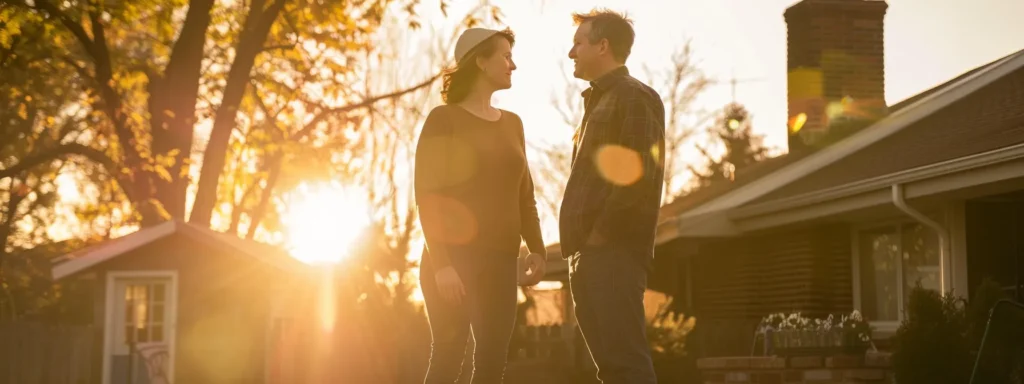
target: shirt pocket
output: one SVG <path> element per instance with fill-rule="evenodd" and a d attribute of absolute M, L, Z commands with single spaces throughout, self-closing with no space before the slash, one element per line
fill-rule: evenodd
<path fill-rule="evenodd" d="M 613 128 L 613 117 L 611 111 L 607 109 L 598 109 L 588 118 L 585 129 L 583 139 L 580 145 L 580 156 L 587 158 L 592 158 L 598 150 L 609 142 L 611 132 L 609 130 Z"/>

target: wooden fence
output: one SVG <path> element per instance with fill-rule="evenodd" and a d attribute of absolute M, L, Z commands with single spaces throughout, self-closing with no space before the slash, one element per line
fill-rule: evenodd
<path fill-rule="evenodd" d="M 0 322 L 0 382 L 5 383 L 76 384 L 90 383 L 94 378 L 94 368 L 93 362 L 96 351 L 95 339 L 97 334 L 95 328 L 86 326 L 57 326 L 23 322 Z"/>

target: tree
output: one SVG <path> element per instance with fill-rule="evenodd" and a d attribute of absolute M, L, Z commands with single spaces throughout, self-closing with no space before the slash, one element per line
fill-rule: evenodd
<path fill-rule="evenodd" d="M 418 21 L 393 15 L 412 12 L 411 3 L 390 2 L 388 10 L 379 5 L 334 4 L 328 9 L 285 1 L 247 75 L 235 70 L 241 60 L 236 53 L 252 29 L 248 16 L 267 18 L 271 8 L 254 3 L 213 6 L 194 103 L 194 121 L 187 133 L 174 116 L 152 117 L 153 98 L 168 98 L 163 87 L 150 85 L 152 77 L 168 87 L 174 66 L 170 64 L 190 32 L 183 26 L 177 41 L 170 38 L 173 32 L 144 29 L 128 22 L 131 18 L 184 23 L 200 9 L 180 2 L 151 2 L 117 5 L 130 8 L 112 11 L 105 5 L 66 3 L 56 8 L 44 1 L 0 4 L 0 15 L 14 15 L 0 24 L 0 160 L 0 195 L 3 199 L 0 269 L 0 276 L 25 276 L 26 270 L 2 269 L 7 255 L 59 240 L 47 232 L 55 212 L 72 207 L 83 225 L 102 238 L 136 222 L 183 217 L 164 209 L 173 202 L 172 181 L 189 180 L 188 188 L 204 189 L 191 180 L 203 173 L 187 161 L 178 166 L 177 158 L 209 164 L 218 126 L 216 116 L 225 112 L 232 78 L 246 79 L 230 124 L 224 154 L 211 223 L 241 237 L 266 239 L 281 230 L 279 213 L 288 208 L 281 195 L 299 183 L 333 178 L 369 188 L 376 219 L 367 239 L 381 240 L 363 247 L 370 285 L 388 287 L 390 294 L 380 302 L 405 302 L 412 290 L 406 256 L 418 236 L 410 190 L 403 190 L 401 170 L 411 162 L 410 145 L 423 111 L 444 55 L 421 51 L 420 73 L 410 75 L 408 58 L 374 58 L 404 42 L 415 47 Z M 111 46 L 116 81 L 106 85 L 95 82 L 102 65 L 80 47 L 99 47 L 102 40 Z M 188 141 L 159 156 L 131 160 L 133 149 L 123 150 L 122 131 L 140 139 L 134 153 L 155 154 L 172 134 L 189 135 Z M 485 3 L 471 11 L 452 32 L 444 52 L 461 29 L 501 14 Z M 390 45 L 372 45 L 368 42 L 380 37 L 382 24 L 407 34 Z M 59 200 L 56 191 L 70 185 L 81 193 L 81 205 Z M 111 113 L 101 90 L 109 88 L 124 96 L 119 108 Z M 140 200 L 136 183 L 146 183 L 147 200 Z M 383 66 L 391 66 L 386 81 L 378 81 Z M 123 131 L 114 123 L 126 112 Z M 183 147 L 187 156 L 166 155 Z M 87 45 L 74 31 L 86 31 Z M 77 183 L 58 183 L 57 179 L 71 179 Z M 390 284 L 396 273 L 402 284 Z M 148 200 L 156 210 L 144 211 Z M 361 10 L 372 15 L 345 14 Z M 334 23 L 349 20 L 357 26 Z M 210 141 L 202 138 L 209 127 Z M 177 14 L 162 7 L 177 7 Z M 17 300 L 0 300 L 4 306 Z M 25 307 L 10 312 L 26 313 Z"/>
<path fill-rule="evenodd" d="M 684 45 L 673 53 L 669 65 L 660 71 L 653 71 L 649 68 L 645 68 L 649 81 L 662 97 L 666 110 L 666 121 L 665 146 L 663 203 L 670 203 L 673 198 L 683 192 L 687 185 L 682 169 L 686 169 L 688 160 L 684 156 L 699 126 L 704 124 L 711 115 L 694 104 L 712 82 L 698 66 L 693 57 L 691 42 L 687 41 Z"/>
<path fill-rule="evenodd" d="M 198 178 L 189 221 L 208 226 L 219 204 L 218 193 L 228 158 L 232 155 L 231 140 L 241 124 L 268 128 L 286 120 L 289 127 L 300 126 L 293 134 L 273 138 L 309 144 L 353 113 L 431 83 L 431 76 L 396 92 L 359 98 L 348 91 L 354 69 L 350 64 L 352 57 L 372 46 L 370 38 L 387 12 L 400 9 L 415 17 L 415 1 L 337 2 L 312 2 L 285 0 L 216 3 L 212 0 L 156 0 L 113 2 L 30 0 L 11 0 L 3 12 L 9 17 L 0 36 L 5 41 L 20 34 L 20 25 L 42 24 L 43 38 L 53 53 L 44 61 L 75 72 L 72 82 L 84 85 L 75 106 L 87 114 L 92 140 L 86 142 L 59 142 L 37 148 L 0 171 L 0 180 L 59 159 L 78 157 L 100 165 L 114 180 L 143 226 L 171 218 L 186 218 L 188 187 Z M 258 97 L 281 101 L 268 120 L 265 111 L 253 112 Z M 196 127 L 209 126 L 209 138 L 200 152 L 195 144 L 203 139 Z M 58 78 L 50 80 L 53 87 L 65 87 Z M 193 172 L 192 163 L 202 163 L 198 173 Z M 262 168 L 273 169 L 273 162 L 267 161 Z M 246 111 L 256 119 L 246 119 Z"/>
<path fill-rule="evenodd" d="M 51 146 L 60 143 L 73 143 L 81 139 L 81 134 L 75 127 L 88 121 L 86 115 L 73 111 L 60 112 L 81 96 L 74 91 L 79 86 L 68 67 L 45 60 L 54 53 L 45 42 L 45 31 L 42 25 L 29 23 L 19 24 L 19 19 L 11 17 L 13 9 L 9 6 L 0 6 L 0 45 L 0 165 L 10 164 L 14 160 L 28 156 L 38 148 Z M 38 274 L 33 272 L 39 258 L 22 257 L 18 252 L 42 241 L 51 235 L 47 232 L 59 214 L 54 206 L 58 199 L 57 179 L 61 173 L 69 169 L 79 169 L 86 173 L 92 171 L 86 165 L 69 161 L 53 161 L 29 169 L 5 168 L 8 176 L 0 179 L 0 278 L 0 319 L 12 319 L 31 312 L 32 308 L 20 305 L 26 291 L 38 286 Z M 53 92 L 53 78 L 64 78 L 66 92 Z M 79 147 L 83 155 L 90 152 Z M 17 34 L 5 33 L 17 29 Z"/>
<path fill-rule="evenodd" d="M 749 113 L 742 105 L 735 103 L 730 103 L 723 108 L 714 124 L 708 129 L 712 140 L 711 145 L 705 146 L 697 145 L 696 147 L 707 160 L 704 170 L 699 170 L 694 167 L 689 167 L 695 176 L 698 187 L 705 187 L 711 184 L 716 183 L 735 180 L 738 172 L 747 167 L 767 157 L 767 149 L 762 144 L 764 138 L 753 133 Z M 721 150 L 723 154 L 719 157 L 712 154 L 712 146 Z"/>

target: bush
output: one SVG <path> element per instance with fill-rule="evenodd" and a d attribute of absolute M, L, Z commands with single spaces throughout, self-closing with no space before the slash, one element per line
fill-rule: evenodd
<path fill-rule="evenodd" d="M 670 311 L 671 298 L 659 307 L 657 311 L 652 317 L 647 319 L 646 332 L 649 345 L 655 358 L 677 358 L 686 356 L 685 348 L 686 337 L 694 328 L 696 319 L 692 316 L 688 317 L 683 314 Z"/>
<path fill-rule="evenodd" d="M 911 292 L 906 310 L 906 317 L 893 339 L 894 347 L 892 362 L 896 381 L 902 384 L 965 384 L 969 381 L 972 364 L 968 340 L 966 336 L 968 327 L 964 302 L 950 293 L 945 295 L 922 288 L 919 283 Z"/>
<path fill-rule="evenodd" d="M 694 359 L 687 356 L 686 349 L 686 338 L 693 331 L 696 320 L 692 315 L 688 317 L 681 313 L 677 313 L 669 309 L 671 305 L 671 297 L 658 307 L 657 311 L 647 318 L 646 333 L 658 381 L 663 383 L 674 382 L 696 382 L 699 378 Z"/>

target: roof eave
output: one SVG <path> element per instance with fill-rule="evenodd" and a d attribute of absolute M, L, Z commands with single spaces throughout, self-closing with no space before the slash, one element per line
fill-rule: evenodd
<path fill-rule="evenodd" d="M 906 198 L 917 198 L 1016 179 L 1024 178 L 1024 144 L 1018 144 L 996 150 L 955 159 L 813 192 L 729 210 L 714 211 L 685 219 L 679 218 L 667 220 L 659 226 L 658 245 L 682 237 L 724 237 L 735 236 L 752 231 L 762 230 L 890 203 L 889 188 L 897 184 L 906 185 Z"/>
<path fill-rule="evenodd" d="M 134 250 L 170 235 L 176 232 L 178 228 L 178 223 L 172 220 L 129 234 L 119 241 L 103 244 L 84 250 L 83 254 L 60 263 L 52 267 L 51 274 L 54 281 L 70 277 L 127 252 Z"/>
<path fill-rule="evenodd" d="M 727 216 L 726 212 L 717 211 L 705 213 L 699 216 L 685 218 L 678 217 L 664 221 L 658 225 L 655 242 L 656 245 L 661 245 L 679 238 L 697 238 L 730 237 L 736 236 L 742 233 Z"/>
<path fill-rule="evenodd" d="M 81 254 L 55 265 L 51 270 L 51 277 L 56 281 L 70 277 L 124 254 L 152 243 L 167 236 L 180 232 L 199 241 L 219 245 L 247 255 L 265 264 L 287 271 L 304 274 L 312 272 L 312 267 L 307 266 L 299 261 L 283 259 L 288 256 L 254 254 L 251 250 L 240 248 L 231 243 L 218 238 L 210 231 L 205 231 L 194 227 L 190 224 L 176 220 L 170 220 L 151 227 L 145 228 L 127 235 L 122 238 L 84 250 Z"/>

